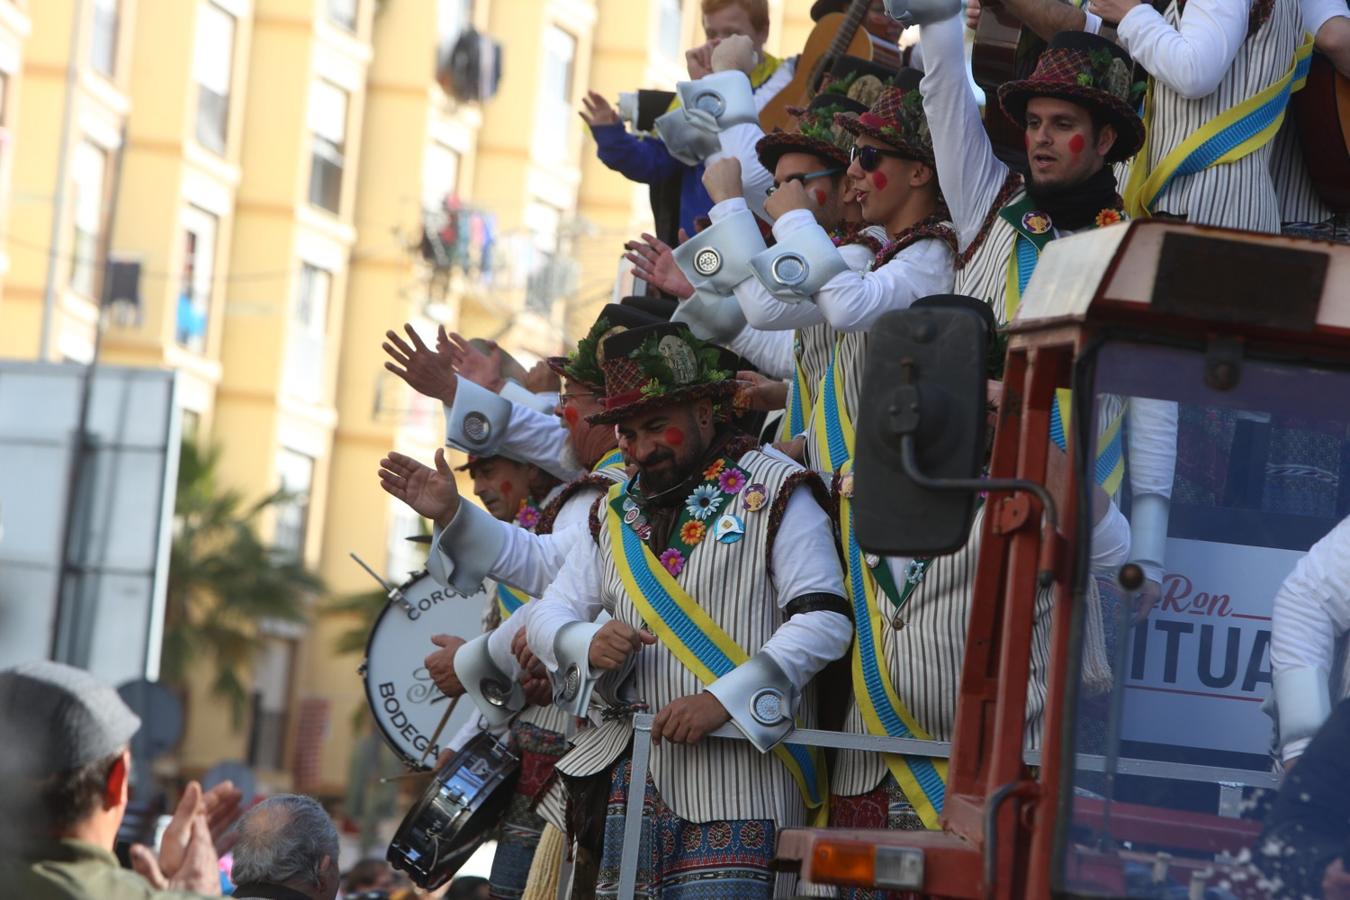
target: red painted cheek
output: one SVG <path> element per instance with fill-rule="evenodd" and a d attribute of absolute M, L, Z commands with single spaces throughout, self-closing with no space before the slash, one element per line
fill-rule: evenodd
<path fill-rule="evenodd" d="M 663 435 L 664 441 L 668 446 L 675 447 L 681 446 L 684 442 L 685 438 L 684 432 L 680 429 L 676 427 L 671 427 L 666 429 Z"/>
<path fill-rule="evenodd" d="M 509 494 L 513 492 L 514 486 L 512 482 L 508 480 L 505 480 L 500 484 L 499 489 L 500 493 L 505 494 Z"/>
<path fill-rule="evenodd" d="M 888 184 L 888 180 L 884 173 L 878 171 L 872 174 L 872 180 L 874 187 L 878 190 L 884 190 Z"/>
<path fill-rule="evenodd" d="M 579 415 L 574 407 L 568 406 L 563 410 L 563 417 L 569 426 L 575 426 L 579 419 Z"/>
<path fill-rule="evenodd" d="M 1073 154 L 1077 155 L 1081 153 L 1085 146 L 1085 140 L 1082 135 L 1076 134 L 1071 137 L 1068 143 L 1068 147 Z"/>
<path fill-rule="evenodd" d="M 823 206 L 827 199 L 825 190 L 817 189 L 814 191 L 814 195 L 817 205 Z"/>

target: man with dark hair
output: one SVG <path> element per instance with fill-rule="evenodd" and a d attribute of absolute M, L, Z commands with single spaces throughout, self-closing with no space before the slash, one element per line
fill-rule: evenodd
<path fill-rule="evenodd" d="M 120 868 L 112 850 L 127 807 L 131 760 L 129 743 L 141 723 L 113 689 L 85 671 L 59 663 L 43 661 L 21 665 L 0 673 L 0 786 L 0 850 L 0 881 L 6 896 L 71 900 L 172 900 L 202 895 L 220 896 L 218 859 L 211 832 L 211 820 L 231 817 L 240 797 L 227 782 L 205 796 L 197 783 L 190 782 L 164 835 L 159 856 L 140 844 L 132 847 L 131 858 L 138 875 Z"/>
<path fill-rule="evenodd" d="M 337 893 L 340 878 L 338 864 L 339 847 L 337 830 L 323 807 L 313 798 L 290 794 L 280 794 L 263 801 L 245 813 L 236 828 L 238 839 L 234 849 L 232 876 L 237 885 L 233 897 L 266 900 L 333 900 Z"/>

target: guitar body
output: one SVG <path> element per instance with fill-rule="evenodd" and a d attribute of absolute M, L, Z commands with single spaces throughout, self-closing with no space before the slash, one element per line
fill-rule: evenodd
<path fill-rule="evenodd" d="M 1020 22 L 1009 16 L 1000 8 L 990 4 L 985 6 L 976 31 L 971 57 L 972 76 L 985 94 L 984 124 L 995 154 L 1001 160 L 1018 171 L 1026 171 L 1025 131 L 1016 125 L 1003 113 L 998 96 L 998 87 L 1005 82 L 1025 78 L 1031 73 L 1043 45 L 1032 35 L 1024 36 Z"/>
<path fill-rule="evenodd" d="M 1314 52 L 1305 89 L 1293 95 L 1293 109 L 1303 153 L 1310 177 L 1320 197 L 1336 213 L 1350 212 L 1350 80 L 1340 75 L 1325 56 Z"/>
<path fill-rule="evenodd" d="M 766 133 L 778 128 L 789 129 L 793 120 L 787 112 L 788 107 L 807 107 L 813 95 L 812 82 L 821 62 L 831 55 L 831 48 L 848 18 L 845 13 L 833 13 L 823 16 L 813 29 L 797 61 L 793 79 L 760 111 L 761 126 Z M 872 42 L 867 31 L 855 28 L 854 32 L 840 55 L 854 56 L 870 61 L 872 57 Z"/>

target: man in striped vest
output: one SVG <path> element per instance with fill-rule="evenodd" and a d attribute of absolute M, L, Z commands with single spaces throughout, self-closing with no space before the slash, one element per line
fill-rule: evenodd
<path fill-rule="evenodd" d="M 580 840 L 602 848 L 598 896 L 614 896 L 621 851 L 625 802 L 631 786 L 626 754 L 632 737 L 630 715 L 642 707 L 656 710 L 650 778 L 647 782 L 638 889 L 650 897 L 772 897 L 772 859 L 778 827 L 804 823 L 807 809 L 822 804 L 826 788 L 820 759 L 805 748 L 781 743 L 796 717 L 810 725 L 809 680 L 828 662 L 844 654 L 852 634 L 819 478 L 784 458 L 757 449 L 757 441 L 719 423 L 717 408 L 732 396 L 737 384 L 715 368 L 716 352 L 677 323 L 627 331 L 606 339 L 601 348 L 606 407 L 590 421 L 618 427 L 620 449 L 638 468 L 632 481 L 612 487 L 591 513 L 592 541 L 578 545 L 526 624 L 530 648 L 560 684 L 559 702 L 580 713 L 594 695 L 606 706 L 600 726 L 584 730 L 558 770 L 574 789 L 572 807 Z M 749 741 L 704 738 L 731 720 Z M 594 622 L 603 610 L 614 618 L 602 625 Z"/>

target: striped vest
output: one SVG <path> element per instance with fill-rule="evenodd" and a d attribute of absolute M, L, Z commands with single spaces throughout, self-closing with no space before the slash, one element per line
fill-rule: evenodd
<path fill-rule="evenodd" d="M 691 551 L 677 581 L 739 646 L 753 656 L 785 620 L 769 572 L 771 557 L 770 518 L 780 492 L 793 490 L 799 468 L 753 449 L 739 458 L 738 465 L 749 473 L 749 484 L 762 483 L 773 500 L 757 511 L 744 511 L 739 498 L 730 509 L 744 521 L 744 537 L 734 544 L 721 544 L 709 535 Z M 781 826 L 804 823 L 805 811 L 797 787 L 785 767 L 773 754 L 760 754 L 748 742 L 709 738 L 692 747 L 664 742 L 652 748 L 651 771 L 658 793 L 677 816 L 691 822 L 762 818 L 772 819 Z M 641 648 L 632 679 L 635 695 L 657 711 L 676 699 L 700 693 L 705 686 L 660 643 Z M 576 737 L 574 749 L 557 764 L 559 772 L 579 778 L 604 771 L 627 750 L 632 734 L 630 721 L 623 719 L 585 730 Z M 608 530 L 602 525 L 597 533 L 602 573 L 601 596 L 603 607 L 617 619 L 636 628 L 644 624 L 622 584 Z M 798 713 L 809 725 L 813 702 L 809 689 Z"/>

